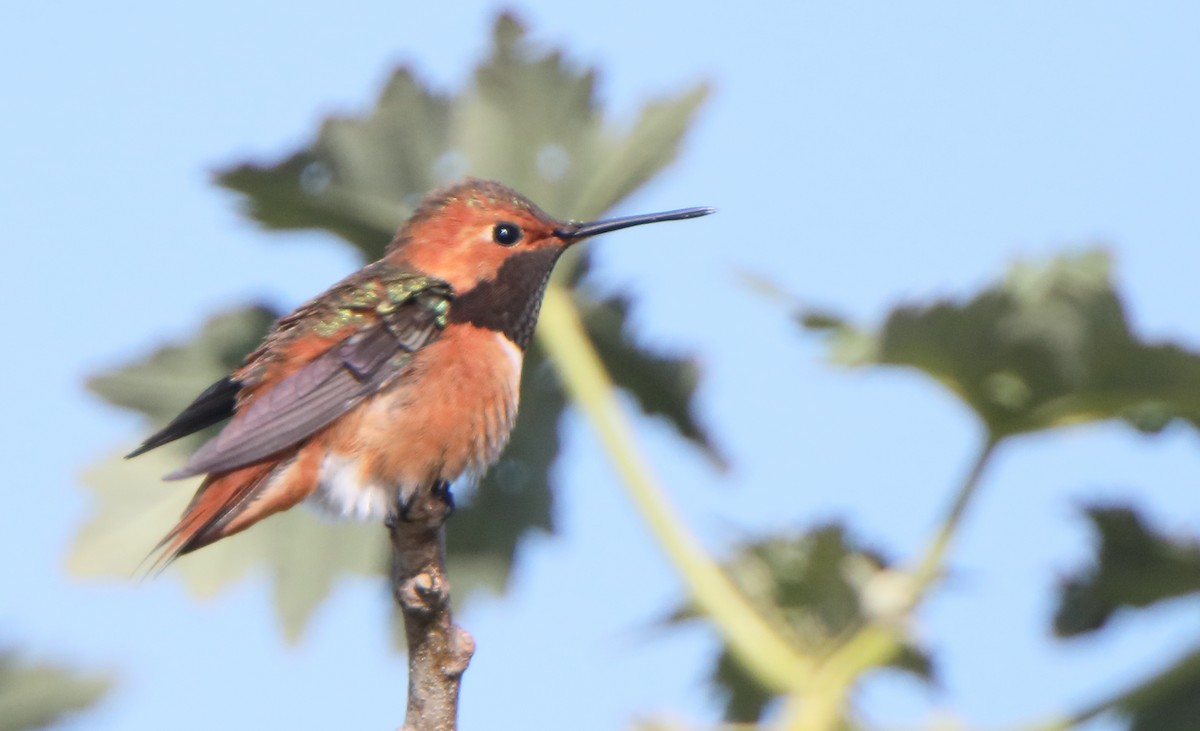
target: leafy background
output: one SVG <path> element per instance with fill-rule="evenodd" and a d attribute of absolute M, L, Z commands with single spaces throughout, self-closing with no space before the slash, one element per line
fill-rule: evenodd
<path fill-rule="evenodd" d="M 636 292 L 629 329 L 657 353 L 695 355 L 702 378 L 695 413 L 734 468 L 725 478 L 664 419 L 639 420 L 638 432 L 686 519 L 723 556 L 737 543 L 844 519 L 855 540 L 893 561 L 916 554 L 983 434 L 961 401 L 910 369 L 837 370 L 822 362 L 825 343 L 792 327 L 791 311 L 838 313 L 834 345 L 857 342 L 861 362 L 892 307 L 963 303 L 998 280 L 1015 256 L 1037 269 L 1069 244 L 1087 282 L 1098 281 L 1092 243 L 1106 241 L 1130 331 L 1150 349 L 1168 340 L 1195 351 L 1196 157 L 1194 13 L 1183 5 L 1154 14 L 1076 4 L 971 11 L 933 4 L 861 12 L 787 5 L 765 13 L 672 6 L 592 9 L 533 4 L 525 11 L 540 47 L 564 46 L 567 64 L 604 69 L 595 87 L 610 119 L 629 130 L 647 98 L 681 98 L 704 78 L 714 83 L 678 164 L 620 207 L 624 212 L 714 203 L 722 213 L 698 223 L 613 237 L 592 248 L 589 290 L 596 301 Z M 233 212 L 241 197 L 215 194 L 202 169 L 232 170 L 246 158 L 265 169 L 311 143 L 320 116 L 364 114 L 402 61 L 443 99 L 466 87 L 489 42 L 494 8 L 298 8 L 286 15 L 218 4 L 197 12 L 151 7 L 93 15 L 27 11 L 3 22 L 16 63 L 1 72 L 25 111 L 12 117 L 14 171 L 3 182 L 13 243 L 2 254 L 17 356 L 6 361 L 15 449 L 2 544 L 6 590 L 0 626 L 15 644 L 89 668 L 119 667 L 118 685 L 86 723 L 106 728 L 208 727 L 235 717 L 254 724 L 394 726 L 403 668 L 389 648 L 381 585 L 369 578 L 335 580 L 326 604 L 309 591 L 286 627 L 307 626 L 299 645 L 286 644 L 270 589 L 261 560 L 248 554 L 206 576 L 198 562 L 181 580 L 68 582 L 62 566 L 97 571 L 112 544 L 66 555 L 105 512 L 75 481 L 120 482 L 143 492 L 113 514 L 137 517 L 128 542 L 167 521 L 183 487 L 156 483 L 171 454 L 131 464 L 126 479 L 100 458 L 135 440 L 149 421 L 102 406 L 80 391 L 81 378 L 147 357 L 163 342 L 187 343 L 208 314 L 263 300 L 274 310 L 291 306 L 357 265 L 358 255 L 322 233 L 264 235 Z M 900 674 L 873 678 L 855 697 L 867 717 L 910 722 L 957 713 L 993 726 L 1085 705 L 1179 657 L 1178 671 L 1150 690 L 1178 712 L 1196 663 L 1185 654 L 1196 636 L 1194 600 L 1154 601 L 1148 610 L 1107 609 L 1149 601 L 1112 592 L 1091 558 L 1103 525 L 1084 511 L 1133 509 L 1149 539 L 1115 518 L 1109 532 L 1185 567 L 1197 526 L 1195 431 L 1176 421 L 1151 440 L 1113 420 L 1011 440 L 999 451 L 961 534 L 945 591 L 922 610 L 917 628 L 938 672 L 931 690 Z M 595 728 L 620 728 L 636 713 L 715 719 L 724 701 L 703 680 L 719 649 L 703 623 L 664 631 L 652 622 L 680 603 L 679 583 L 620 494 L 591 436 L 568 411 L 551 480 L 559 486 L 549 513 L 560 533 L 529 536 L 501 599 L 477 593 L 461 614 L 481 644 L 464 696 L 464 726 L 552 726 L 569 716 Z M 752 295 L 736 271 L 761 273 L 805 304 Z M 1021 406 L 1025 380 L 1004 372 L 988 391 Z M 1167 411 L 1143 400 L 1128 416 L 1143 427 L 1161 426 Z M 1050 641 L 1056 626 L 1105 626 L 1083 638 Z M 531 698 L 529 678 L 553 679 L 548 693 Z M 200 603 L 185 591 L 229 588 Z M 384 690 L 364 695 L 363 678 L 378 679 Z M 481 130 L 513 141 L 514 127 Z M 330 673 L 353 657 L 356 673 Z M 1167 727 L 1143 712 L 1143 728 Z"/>

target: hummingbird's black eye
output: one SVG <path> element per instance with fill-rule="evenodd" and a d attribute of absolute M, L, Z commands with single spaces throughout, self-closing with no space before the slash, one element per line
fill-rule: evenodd
<path fill-rule="evenodd" d="M 519 242 L 522 237 L 522 230 L 518 225 L 508 222 L 500 222 L 495 225 L 493 229 L 493 238 L 496 243 L 505 246 L 511 246 Z"/>

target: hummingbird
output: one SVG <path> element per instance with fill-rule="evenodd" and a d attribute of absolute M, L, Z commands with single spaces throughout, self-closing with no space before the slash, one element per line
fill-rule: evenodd
<path fill-rule="evenodd" d="M 178 416 L 127 456 L 133 457 L 228 419 L 228 423 L 166 479 L 206 476 L 176 526 L 159 542 L 160 561 L 167 562 L 243 530 L 271 515 L 306 501 L 338 516 L 374 520 L 400 511 L 419 490 L 436 490 L 448 500 L 452 483 L 481 476 L 501 455 L 516 420 L 523 356 L 532 338 L 545 288 L 562 252 L 586 238 L 633 226 L 705 216 L 715 209 L 702 207 L 587 222 L 555 219 L 503 183 L 470 179 L 427 195 L 396 234 L 382 256 L 280 319 L 243 364 L 199 394 Z"/>

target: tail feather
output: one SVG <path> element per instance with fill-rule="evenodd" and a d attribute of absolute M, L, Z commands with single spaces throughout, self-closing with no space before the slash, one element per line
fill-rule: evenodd
<path fill-rule="evenodd" d="M 156 556 L 150 571 L 160 571 L 177 558 L 240 531 L 273 514 L 291 508 L 313 493 L 316 488 L 325 447 L 318 443 L 291 453 L 280 454 L 275 458 L 225 472 L 210 474 L 201 485 L 178 523 L 162 540 L 151 554 Z"/>
<path fill-rule="evenodd" d="M 275 462 L 261 462 L 227 472 L 208 476 L 200 487 L 177 524 L 157 545 L 150 555 L 157 555 L 151 566 L 151 572 L 160 572 L 177 558 L 245 528 L 248 524 L 230 526 L 233 520 L 255 496 L 275 466 Z"/>

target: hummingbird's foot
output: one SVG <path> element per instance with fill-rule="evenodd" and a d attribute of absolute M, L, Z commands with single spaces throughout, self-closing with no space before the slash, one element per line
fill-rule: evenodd
<path fill-rule="evenodd" d="M 454 497 L 451 488 L 451 483 L 447 480 L 440 480 L 435 482 L 431 489 L 433 495 L 442 500 L 446 508 L 445 518 L 449 518 L 454 512 L 456 507 Z"/>
<path fill-rule="evenodd" d="M 384 524 L 390 531 L 394 531 L 399 524 L 412 522 L 414 509 L 418 501 L 418 495 L 416 491 L 408 492 L 401 489 L 397 495 L 393 509 L 389 511 Z"/>
<path fill-rule="evenodd" d="M 438 480 L 431 485 L 427 493 L 418 490 L 407 494 L 402 489 L 397 496 L 395 508 L 385 520 L 385 525 L 393 530 L 398 522 L 409 523 L 426 519 L 431 511 L 441 513 L 440 517 L 443 521 L 451 516 L 456 508 L 449 480 Z M 440 505 L 440 510 L 430 504 L 430 498 Z"/>

